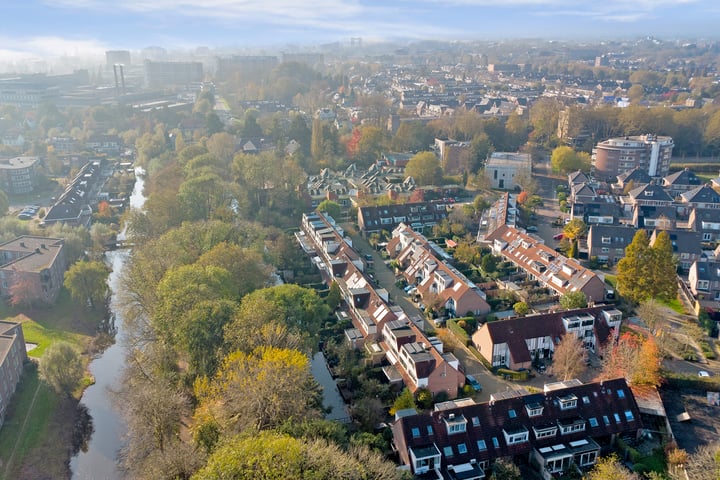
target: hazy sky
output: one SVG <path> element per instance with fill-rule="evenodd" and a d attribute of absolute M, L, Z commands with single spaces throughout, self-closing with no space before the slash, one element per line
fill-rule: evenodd
<path fill-rule="evenodd" d="M 717 25 L 720 18 L 720 2 L 714 0 L 356 0 L 4 0 L 0 25 L 0 60 L 38 56 L 78 55 L 90 52 L 100 54 L 107 49 L 136 49 L 151 45 L 173 48 L 190 48 L 201 45 L 212 47 L 272 46 L 314 44 L 347 40 L 351 37 L 362 37 L 365 41 L 395 39 L 425 39 L 454 40 L 531 37 L 554 38 L 607 38 L 621 36 L 653 35 L 662 38 L 697 36 L 717 36 Z"/>

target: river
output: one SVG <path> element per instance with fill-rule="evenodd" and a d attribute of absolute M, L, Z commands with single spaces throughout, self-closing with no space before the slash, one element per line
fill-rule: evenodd
<path fill-rule="evenodd" d="M 93 423 L 94 431 L 88 445 L 88 450 L 73 457 L 70 463 L 73 480 L 114 480 L 122 478 L 122 474 L 117 467 L 117 455 L 123 444 L 126 429 L 121 414 L 114 408 L 109 390 L 117 385 L 126 360 L 123 344 L 124 327 L 122 317 L 116 305 L 116 296 L 111 297 L 111 309 L 115 314 L 115 325 L 117 329 L 115 343 L 90 363 L 89 368 L 97 383 L 86 389 L 80 401 L 88 408 Z M 112 293 L 119 289 L 119 279 L 129 255 L 127 249 L 106 252 L 106 260 L 110 264 L 112 271 L 108 280 Z M 145 200 L 143 193 L 144 181 L 142 176 L 138 175 L 130 200 L 130 208 L 141 208 Z"/>

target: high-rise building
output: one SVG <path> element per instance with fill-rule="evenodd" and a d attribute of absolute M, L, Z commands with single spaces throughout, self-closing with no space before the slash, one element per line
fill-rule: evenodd
<path fill-rule="evenodd" d="M 646 172 L 652 177 L 663 177 L 668 175 L 674 143 L 671 137 L 648 134 L 647 135 L 612 138 L 599 143 L 592 151 L 592 165 L 595 177 L 600 180 L 614 180 L 617 175 L 637 167 Z"/>
<path fill-rule="evenodd" d="M 203 66 L 201 62 L 186 62 L 154 61 L 146 60 L 144 64 L 145 70 L 145 83 L 148 88 L 160 88 L 170 86 L 186 85 L 203 80 Z"/>

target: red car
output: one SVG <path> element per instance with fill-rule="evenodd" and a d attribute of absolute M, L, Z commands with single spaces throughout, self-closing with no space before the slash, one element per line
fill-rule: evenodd
<path fill-rule="evenodd" d="M 554 241 L 555 240 L 562 240 L 564 238 L 564 234 L 563 233 L 559 233 L 553 236 Z"/>

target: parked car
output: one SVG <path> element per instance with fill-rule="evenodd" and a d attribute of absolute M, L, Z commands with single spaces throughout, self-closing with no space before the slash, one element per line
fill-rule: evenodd
<path fill-rule="evenodd" d="M 466 381 L 476 392 L 480 392 L 482 389 L 481 384 L 471 375 L 466 375 Z"/>
<path fill-rule="evenodd" d="M 564 233 L 561 232 L 553 236 L 553 239 L 558 241 L 563 239 L 564 237 Z"/>
<path fill-rule="evenodd" d="M 698 376 L 701 377 L 709 377 L 712 375 L 707 371 L 701 370 L 699 371 L 698 372 Z"/>
<path fill-rule="evenodd" d="M 538 232 L 538 227 L 536 226 L 528 226 L 526 229 L 527 232 Z"/>

